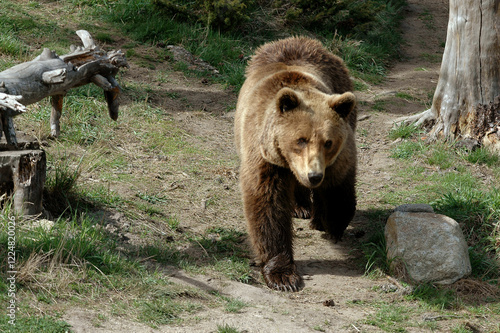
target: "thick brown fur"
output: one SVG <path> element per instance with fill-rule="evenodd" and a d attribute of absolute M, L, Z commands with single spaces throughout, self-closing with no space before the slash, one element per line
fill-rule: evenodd
<path fill-rule="evenodd" d="M 262 272 L 266 283 L 271 289 L 296 291 L 301 287 L 302 281 L 296 270 L 293 254 L 293 240 L 292 217 L 311 218 L 311 228 L 326 231 L 336 239 L 340 239 L 354 214 L 356 205 L 355 190 L 356 166 L 357 162 L 354 134 L 357 116 L 352 86 L 347 69 L 341 59 L 328 52 L 318 41 L 303 37 L 293 37 L 266 44 L 258 49 L 247 67 L 246 80 L 240 91 L 235 118 L 235 141 L 241 161 L 240 172 L 240 181 L 247 226 L 253 249 L 262 264 Z"/>

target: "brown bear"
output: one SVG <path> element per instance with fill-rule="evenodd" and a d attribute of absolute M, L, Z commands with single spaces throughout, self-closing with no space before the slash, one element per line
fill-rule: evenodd
<path fill-rule="evenodd" d="M 292 240 L 293 236 L 292 217 L 311 218 L 311 227 L 331 234 L 336 240 L 340 239 L 354 214 L 356 205 L 355 182 L 357 160 L 355 141 L 355 131 L 357 116 L 355 96 L 351 93 L 352 87 L 348 72 L 341 59 L 327 51 L 318 41 L 303 37 L 293 37 L 262 45 L 248 63 L 246 78 L 239 95 L 235 117 L 235 140 L 240 160 L 240 183 L 249 236 L 255 253 L 260 261 L 265 282 L 271 289 L 297 291 L 302 287 L 302 281 L 296 270 L 294 261 Z"/>

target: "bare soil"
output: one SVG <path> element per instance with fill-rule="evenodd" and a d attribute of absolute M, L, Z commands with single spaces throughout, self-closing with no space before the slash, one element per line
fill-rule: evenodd
<path fill-rule="evenodd" d="M 353 244 L 366 237 L 367 212 L 374 208 L 391 210 L 381 203 L 377 194 L 382 187 L 394 186 L 398 168 L 393 159 L 389 158 L 390 141 L 387 136 L 395 118 L 423 111 L 431 106 L 421 101 L 430 101 L 437 82 L 447 27 L 448 3 L 443 0 L 409 0 L 402 26 L 404 41 L 401 61 L 395 61 L 383 83 L 369 86 L 366 91 L 356 92 L 359 101 L 360 119 L 358 132 L 359 162 L 358 187 L 358 211 L 343 241 L 335 244 L 321 233 L 309 229 L 307 220 L 295 220 L 295 249 L 298 268 L 305 280 L 305 289 L 296 293 L 275 292 L 266 288 L 255 268 L 256 284 L 244 284 L 216 276 L 194 276 L 171 267 L 162 268 L 173 282 L 207 290 L 215 290 L 224 295 L 242 300 L 249 305 L 237 313 L 229 313 L 220 308 L 206 308 L 194 315 L 186 315 L 182 324 L 155 329 L 127 318 L 110 316 L 97 327 L 90 324 L 98 311 L 83 308 L 66 311 L 62 318 L 73 326 L 74 332 L 216 332 L 218 325 L 228 325 L 242 332 L 379 332 L 383 331 L 365 323 L 368 316 L 375 313 L 376 308 L 364 304 L 376 302 L 382 304 L 400 302 L 403 296 L 399 292 L 385 293 L 379 290 L 391 282 L 386 278 L 368 278 L 359 266 Z M 114 142 L 131 156 L 132 162 L 131 174 L 138 177 L 147 175 L 150 181 L 140 184 L 109 183 L 109 187 L 123 196 L 133 198 L 138 191 L 145 193 L 154 188 L 168 194 L 169 200 L 166 214 L 177 216 L 182 230 L 203 233 L 209 226 L 220 226 L 245 231 L 245 224 L 240 199 L 237 176 L 238 170 L 237 159 L 233 144 L 233 114 L 225 111 L 236 103 L 237 95 L 217 85 L 207 85 L 203 79 L 187 78 L 175 71 L 165 80 L 159 80 L 155 71 L 139 66 L 131 61 L 131 67 L 120 79 L 125 82 L 145 83 L 157 82 L 153 92 L 148 95 L 149 101 L 165 110 L 176 126 L 191 134 L 190 144 L 213 151 L 221 163 L 215 163 L 213 168 L 199 167 L 195 174 L 182 171 L 189 164 L 196 165 L 197 161 L 174 159 L 167 156 L 149 156 L 136 147 L 133 142 Z M 131 243 L 139 244 L 142 239 L 133 232 L 135 223 L 149 224 L 147 220 L 135 220 L 120 213 L 110 212 L 106 216 L 112 226 Z M 449 327 L 459 322 L 451 319 L 439 325 L 437 331 L 450 331 Z M 88 182 L 99 182 L 98 174 L 84 174 Z M 405 100 L 395 95 L 403 92 L 419 98 Z M 408 332 L 431 331 L 427 328 L 408 328 Z M 373 107 L 378 103 L 383 103 L 383 111 Z M 170 65 L 155 63 L 156 69 Z M 173 94 L 180 97 L 175 99 L 167 97 Z M 473 317 L 470 321 L 481 327 Z M 150 225 L 161 231 L 162 226 Z M 424 322 L 424 317 L 412 319 Z"/>

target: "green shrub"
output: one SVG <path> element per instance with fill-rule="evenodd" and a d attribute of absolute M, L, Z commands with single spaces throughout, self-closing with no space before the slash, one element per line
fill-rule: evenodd
<path fill-rule="evenodd" d="M 368 41 L 372 44 L 381 46 L 392 54 L 396 54 L 397 50 L 393 49 L 399 42 L 398 34 L 394 31 L 400 18 L 399 11 L 407 3 L 403 0 L 390 1 L 386 0 L 369 0 L 365 1 L 347 0 L 329 0 L 325 1 L 303 0 L 277 0 L 272 4 L 281 12 L 285 11 L 284 18 L 285 24 L 290 26 L 299 25 L 309 30 L 317 32 L 337 32 L 341 35 L 348 38 Z"/>
<path fill-rule="evenodd" d="M 223 30 L 232 30 L 237 29 L 244 23 L 250 20 L 249 13 L 249 8 L 253 3 L 253 1 L 231 0 L 200 0 L 188 2 L 180 0 L 153 0 L 153 4 L 167 14 L 173 15 L 180 20 L 196 20 L 210 27 Z"/>
<path fill-rule="evenodd" d="M 140 42 L 181 45 L 194 55 L 203 59 L 219 70 L 220 74 L 214 79 L 238 90 L 244 79 L 245 56 L 253 53 L 254 48 L 268 41 L 292 35 L 308 35 L 322 40 L 329 49 L 343 58 L 354 76 L 373 83 L 379 82 L 384 73 L 388 60 L 398 55 L 401 34 L 395 30 L 399 23 L 400 17 L 399 12 L 406 2 L 402 0 L 372 0 L 368 1 L 344 0 L 322 2 L 290 0 L 277 1 L 263 0 L 191 0 L 119 0 L 107 3 L 102 0 L 94 1 L 102 1 L 106 11 L 95 12 L 116 23 L 133 38 Z"/>
<path fill-rule="evenodd" d="M 240 0 L 217 0 L 215 1 L 203 0 L 207 25 L 225 29 L 236 28 L 251 18 L 246 13 L 247 6 Z M 253 1 L 245 1 L 250 4 Z"/>

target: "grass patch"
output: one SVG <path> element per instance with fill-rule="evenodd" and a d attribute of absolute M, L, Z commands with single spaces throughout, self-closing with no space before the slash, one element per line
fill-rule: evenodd
<path fill-rule="evenodd" d="M 373 110 L 376 111 L 381 112 L 385 110 L 385 106 L 388 102 L 387 100 L 381 99 L 376 99 L 372 107 Z"/>
<path fill-rule="evenodd" d="M 217 325 L 217 333 L 239 333 L 242 331 L 240 331 L 236 328 L 228 324 L 225 324 L 221 325 Z"/>
<path fill-rule="evenodd" d="M 95 36 L 95 39 L 101 43 L 106 43 L 110 44 L 116 41 L 111 37 L 111 35 L 110 34 L 102 32 L 98 32 Z"/>
<path fill-rule="evenodd" d="M 246 258 L 248 255 L 246 248 L 243 247 L 244 234 L 239 231 L 217 227 L 208 229 L 203 236 L 197 236 L 190 239 L 192 243 L 198 245 L 204 254 L 205 259 L 195 261 L 186 258 L 185 264 L 188 264 L 183 268 L 196 271 L 203 270 L 209 267 L 233 280 L 249 284 L 252 280 L 248 259 Z"/>
<path fill-rule="evenodd" d="M 464 152 L 463 157 L 468 162 L 475 164 L 480 164 L 485 165 L 489 167 L 496 166 L 500 166 L 500 157 L 487 148 L 482 147 L 469 152 Z"/>
<path fill-rule="evenodd" d="M 387 254 L 385 236 L 381 224 L 378 229 L 379 231 L 374 232 L 367 241 L 363 242 L 361 246 L 362 251 L 365 257 L 364 260 L 366 263 L 364 268 L 365 274 L 379 276 L 386 272 L 390 272 L 390 263 L 387 257 Z"/>
<path fill-rule="evenodd" d="M 432 308 L 436 310 L 446 310 L 455 309 L 459 307 L 458 300 L 456 295 L 454 291 L 448 289 L 437 287 L 431 284 L 421 284 L 416 287 L 410 295 L 406 296 L 407 299 L 412 300 L 418 300 L 423 302 L 428 305 Z"/>
<path fill-rule="evenodd" d="M 225 306 L 225 311 L 231 313 L 239 313 L 244 307 L 248 306 L 246 303 L 238 299 L 229 299 L 228 301 L 227 299 L 227 303 Z"/>
<path fill-rule="evenodd" d="M 439 144 L 434 144 L 430 149 L 427 155 L 426 162 L 431 166 L 436 166 L 444 170 L 450 168 L 454 166 L 454 152 L 447 149 Z"/>
<path fill-rule="evenodd" d="M 432 14 L 426 9 L 418 16 L 421 21 L 423 21 L 427 29 L 432 30 L 434 30 L 435 29 L 434 18 Z"/>
<path fill-rule="evenodd" d="M 181 321 L 180 320 L 179 315 L 184 312 L 193 312 L 200 309 L 200 307 L 191 303 L 183 303 L 178 301 L 174 301 L 169 297 L 161 297 L 150 301 L 141 301 L 137 304 L 139 308 L 139 314 L 138 319 L 154 328 L 158 328 L 159 325 L 166 325 Z"/>
<path fill-rule="evenodd" d="M 74 208 L 75 210 L 84 203 L 80 201 L 80 196 L 75 190 L 76 184 L 81 172 L 80 166 L 81 164 L 81 160 L 75 165 L 71 159 L 66 156 L 57 156 L 48 155 L 48 164 L 46 177 L 46 181 L 44 189 L 44 199 L 43 204 L 45 209 L 57 215 L 55 216 L 60 216 L 64 213 L 71 214 Z"/>
<path fill-rule="evenodd" d="M 408 332 L 406 328 L 414 326 L 410 319 L 412 314 L 410 310 L 406 307 L 402 305 L 388 305 L 384 304 L 379 307 L 377 314 L 369 315 L 365 323 L 366 324 L 378 327 L 386 332 Z"/>
<path fill-rule="evenodd" d="M 454 333 L 473 333 L 478 330 L 472 328 L 470 325 L 464 324 L 460 324 L 455 326 L 451 329 L 451 332 Z"/>
<path fill-rule="evenodd" d="M 403 123 L 391 129 L 389 133 L 389 137 L 391 140 L 395 140 L 399 138 L 404 139 L 408 139 L 416 136 L 422 133 L 422 130 L 418 127 L 414 125 L 410 124 L 405 124 Z"/>
<path fill-rule="evenodd" d="M 153 244 L 143 247 L 134 252 L 134 256 L 152 258 L 161 263 L 175 266 L 183 269 L 190 273 L 203 274 L 209 273 L 224 276 L 232 280 L 250 284 L 253 280 L 248 258 L 248 251 L 243 243 L 244 237 L 243 233 L 235 230 L 217 227 L 207 229 L 203 235 L 187 233 L 182 236 L 178 241 L 170 243 L 163 241 L 158 241 Z M 167 223 L 173 231 L 180 229 L 178 220 L 174 218 L 168 218 Z M 179 246 L 183 250 L 178 250 Z"/>
<path fill-rule="evenodd" d="M 9 323 L 10 318 L 3 314 L 0 317 L 0 330 L 3 332 L 29 332 L 58 333 L 63 333 L 70 332 L 71 326 L 67 323 L 63 321 L 53 317 L 47 315 L 43 316 L 30 316 L 16 315 L 15 326 Z"/>
<path fill-rule="evenodd" d="M 0 243 L 7 244 L 6 226 L 9 219 L 16 218 L 16 271 L 17 294 L 23 313 L 16 318 L 16 332 L 25 328 L 29 332 L 35 327 L 43 332 L 63 332 L 70 328 L 68 324 L 52 316 L 39 317 L 37 307 L 58 307 L 62 300 L 77 307 L 93 307 L 98 301 L 100 314 L 122 314 L 153 327 L 182 322 L 180 314 L 197 312 L 214 297 L 206 293 L 170 283 L 164 274 L 146 269 L 140 262 L 135 260 L 134 252 L 127 251 L 125 256 L 116 236 L 107 232 L 105 228 L 89 215 L 77 212 L 70 218 L 46 224 L 40 224 L 14 216 L 7 204 L 0 214 L 1 228 Z M 236 312 L 245 306 L 242 301 L 226 299 L 225 311 Z M 7 263 L 4 259 L 0 265 L 0 289 L 6 291 Z M 0 325 L 5 331 L 9 331 L 8 317 L 3 314 L 0 318 Z M 5 308 L 10 300 L 6 297 L 0 297 L 0 305 Z M 6 259 L 5 248 L 0 248 L 0 255 Z"/>
<path fill-rule="evenodd" d="M 224 304 L 224 310 L 229 313 L 240 313 L 242 309 L 250 305 L 243 301 L 242 300 L 229 297 L 222 295 L 219 292 L 215 291 L 212 293 L 221 300 Z"/>
<path fill-rule="evenodd" d="M 240 59 L 240 55 L 246 53 L 250 46 L 234 36 L 220 33 L 205 27 L 201 23 L 190 24 L 173 20 L 160 11 L 151 2 L 133 1 L 118 1 L 105 16 L 120 26 L 125 32 L 138 41 L 153 43 L 160 42 L 166 45 L 181 45 L 191 52 L 219 69 L 221 75 L 213 78 L 218 82 L 238 88 L 242 85 L 245 63 Z"/>
<path fill-rule="evenodd" d="M 50 39 L 54 39 L 58 40 L 58 44 L 64 43 L 68 40 L 63 36 L 67 31 L 58 27 L 57 22 L 53 21 L 46 17 L 42 11 L 35 7 L 26 4 L 5 0 L 0 6 L 0 27 L 3 33 L 3 37 L 14 42 L 6 42 L 7 48 L 0 50 L 9 52 L 8 54 L 20 56 L 28 52 L 31 39 L 39 39 L 46 41 Z"/>
<path fill-rule="evenodd" d="M 442 59 L 442 55 L 440 54 L 433 54 L 423 53 L 418 56 L 422 59 L 431 63 L 440 63 Z"/>
<path fill-rule="evenodd" d="M 419 158 L 421 155 L 427 148 L 423 143 L 414 141 L 404 141 L 393 148 L 390 156 L 394 158 L 407 160 L 412 159 Z"/>
<path fill-rule="evenodd" d="M 10 33 L 5 31 L 0 37 L 0 51 L 1 53 L 13 56 L 17 56 L 19 57 L 26 53 L 27 53 L 28 49 L 27 45 Z"/>

